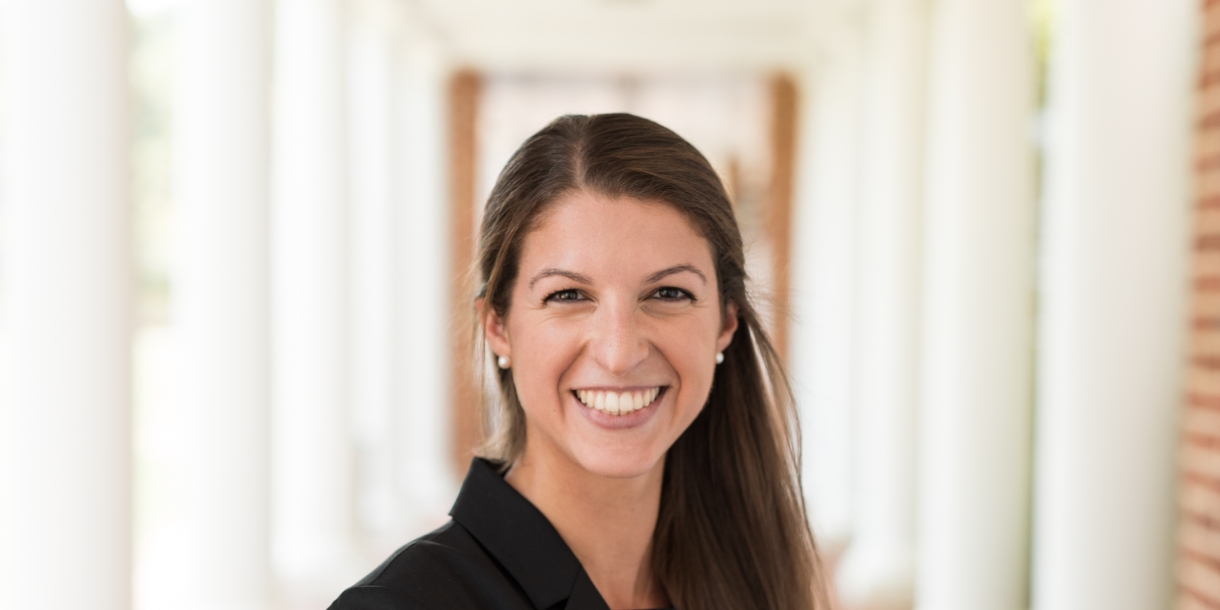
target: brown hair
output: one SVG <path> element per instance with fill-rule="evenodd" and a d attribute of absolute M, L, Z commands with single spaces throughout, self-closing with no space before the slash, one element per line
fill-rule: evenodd
<path fill-rule="evenodd" d="M 727 193 L 711 165 L 692 145 L 665 127 L 628 113 L 561 117 L 528 139 L 512 156 L 489 195 L 480 233 L 478 269 L 484 306 L 501 316 L 507 314 L 521 243 L 549 204 L 574 191 L 663 202 L 682 212 L 712 247 L 722 306 L 736 304 L 739 327 L 716 372 L 706 406 L 666 454 L 658 522 L 653 536 L 652 571 L 676 608 L 697 609 L 727 608 L 808 609 L 828 607 L 821 570 L 805 513 L 799 478 L 799 435 L 791 390 L 777 355 L 747 297 L 745 263 L 742 240 Z M 510 370 L 496 369 L 500 398 L 487 415 L 493 431 L 481 454 L 509 465 L 520 456 L 525 444 L 525 420 Z"/>

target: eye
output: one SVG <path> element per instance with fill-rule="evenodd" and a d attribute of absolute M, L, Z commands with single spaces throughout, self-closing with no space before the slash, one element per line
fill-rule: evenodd
<path fill-rule="evenodd" d="M 584 300 L 583 296 L 577 289 L 564 289 L 552 293 L 544 298 L 544 302 L 550 302 L 554 301 L 565 302 L 572 302 Z"/>
<path fill-rule="evenodd" d="M 676 287 L 661 287 L 652 294 L 652 298 L 667 302 L 693 301 L 694 297 L 690 292 Z"/>

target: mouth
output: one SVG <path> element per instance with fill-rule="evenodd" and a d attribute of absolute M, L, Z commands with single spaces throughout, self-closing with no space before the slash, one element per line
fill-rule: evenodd
<path fill-rule="evenodd" d="M 650 389 L 618 391 L 586 390 L 572 390 L 573 394 L 579 402 L 588 407 L 601 413 L 617 416 L 628 415 L 649 406 L 663 394 L 668 386 L 657 386 Z"/>

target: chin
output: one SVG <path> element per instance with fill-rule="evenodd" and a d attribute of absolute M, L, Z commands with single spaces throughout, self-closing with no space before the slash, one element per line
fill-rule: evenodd
<path fill-rule="evenodd" d="M 639 477 L 647 474 L 663 462 L 665 452 L 633 447 L 610 447 L 584 448 L 575 458 L 581 467 L 592 474 L 605 477 L 626 479 Z"/>

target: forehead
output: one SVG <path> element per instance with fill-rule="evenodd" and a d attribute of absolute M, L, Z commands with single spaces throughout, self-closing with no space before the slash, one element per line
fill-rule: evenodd
<path fill-rule="evenodd" d="M 673 264 L 693 264 L 713 275 L 712 254 L 709 242 L 703 238 L 686 216 L 668 203 L 642 200 L 629 197 L 608 197 L 581 191 L 564 196 L 549 207 L 523 241 L 519 263 L 524 273 L 528 267 L 589 267 L 638 268 L 648 273 Z"/>

